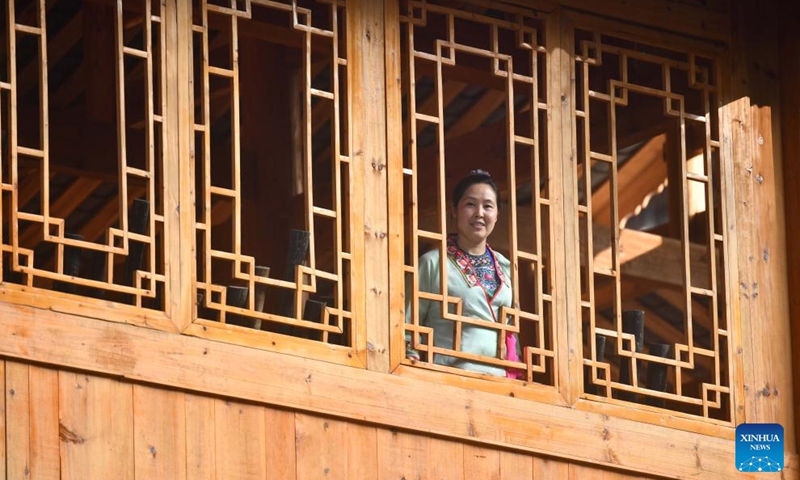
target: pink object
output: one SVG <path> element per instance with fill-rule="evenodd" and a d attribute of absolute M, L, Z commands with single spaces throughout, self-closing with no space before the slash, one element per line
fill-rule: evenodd
<path fill-rule="evenodd" d="M 511 334 L 506 334 L 506 359 L 509 360 L 519 362 L 520 360 L 519 356 L 517 353 L 517 339 L 515 335 Z M 523 379 L 524 377 L 524 373 L 521 369 L 508 368 L 506 371 L 506 378 Z"/>

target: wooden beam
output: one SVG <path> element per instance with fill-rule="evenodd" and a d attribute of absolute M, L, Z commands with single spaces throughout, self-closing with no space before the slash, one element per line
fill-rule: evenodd
<path fill-rule="evenodd" d="M 495 112 L 495 110 L 506 102 L 507 96 L 503 91 L 493 90 L 488 90 L 464 113 L 463 113 L 453 125 L 445 129 L 445 138 L 451 140 L 472 132 L 482 125 L 486 119 Z"/>
<path fill-rule="evenodd" d="M 683 249 L 679 240 L 630 229 L 621 229 L 619 244 L 621 275 L 644 279 L 667 285 L 682 286 L 684 282 L 683 267 Z M 708 284 L 708 249 L 703 245 L 690 244 L 690 259 L 702 259 L 691 263 L 691 277 L 695 283 L 693 286 L 707 289 L 712 287 Z M 611 231 L 606 227 L 593 224 L 594 261 L 602 265 L 611 265 Z"/>
<path fill-rule="evenodd" d="M 83 34 L 83 16 L 79 13 L 71 18 L 53 37 L 48 39 L 47 46 L 47 63 L 46 68 L 56 65 L 78 42 L 81 38 Z M 36 60 L 27 64 L 18 75 L 17 79 L 17 83 L 19 90 L 17 94 L 18 98 L 24 98 L 29 91 L 40 82 L 40 63 L 37 56 Z M 50 8 L 55 2 L 51 2 L 49 5 Z"/>
<path fill-rule="evenodd" d="M 109 199 L 101 209 L 93 214 L 91 219 L 81 228 L 79 234 L 83 236 L 86 241 L 93 242 L 97 242 L 108 229 L 116 223 L 119 218 L 120 212 L 118 194 Z M 128 208 L 132 205 L 134 199 L 142 197 L 145 193 L 145 187 L 141 186 L 129 186 L 128 191 L 129 200 L 127 202 Z"/>
<path fill-rule="evenodd" d="M 66 219 L 102 182 L 96 179 L 87 177 L 80 177 L 71 183 L 50 207 L 50 217 Z M 31 248 L 42 240 L 38 237 L 43 233 L 40 226 L 36 225 L 32 225 L 20 233 L 19 244 L 26 248 Z M 46 198 L 42 201 L 49 201 Z"/>
<path fill-rule="evenodd" d="M 651 139 L 638 150 L 618 169 L 616 190 L 617 198 L 618 220 L 622 221 L 627 216 L 635 213 L 636 209 L 641 206 L 646 198 L 666 183 L 667 171 L 664 155 L 664 146 L 667 134 L 663 133 Z M 592 201 L 593 221 L 605 225 L 611 225 L 611 185 L 610 176 L 592 194 Z"/>

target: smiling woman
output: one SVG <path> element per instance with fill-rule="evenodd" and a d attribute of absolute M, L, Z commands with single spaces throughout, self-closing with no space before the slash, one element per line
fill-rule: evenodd
<path fill-rule="evenodd" d="M 422 256 L 419 263 L 419 324 L 432 330 L 433 342 L 428 352 L 444 349 L 496 359 L 519 360 L 516 335 L 506 332 L 504 342 L 498 342 L 499 330 L 467 322 L 454 329 L 454 321 L 461 317 L 504 324 L 502 309 L 511 307 L 513 298 L 510 280 L 510 262 L 506 257 L 490 248 L 487 241 L 498 219 L 499 190 L 486 170 L 473 170 L 456 185 L 452 198 L 451 213 L 458 232 L 447 239 L 446 257 L 442 258 L 438 249 L 431 250 Z M 504 377 L 517 378 L 518 372 L 498 365 L 432 352 L 426 360 L 435 364 L 451 366 L 474 372 Z M 424 298 L 426 294 L 441 295 L 444 291 L 456 301 L 439 302 Z M 406 357 L 415 362 L 422 359 L 409 340 Z M 506 347 L 497 348 L 501 343 Z"/>

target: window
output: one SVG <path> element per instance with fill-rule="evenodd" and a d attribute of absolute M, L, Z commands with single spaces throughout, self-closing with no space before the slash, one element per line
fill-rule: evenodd
<path fill-rule="evenodd" d="M 338 347 L 341 353 L 350 352 L 355 343 L 352 308 L 352 262 L 349 192 L 351 177 L 349 164 L 347 70 L 344 6 L 333 2 L 229 2 L 195 1 L 193 5 L 194 165 L 197 324 L 199 333 L 211 329 L 242 333 L 267 331 Z M 277 340 L 254 334 L 250 341 L 267 345 Z"/>
<path fill-rule="evenodd" d="M 720 153 L 718 52 L 699 42 L 664 45 L 661 34 L 626 27 L 566 9 L 554 15 L 492 2 L 401 1 L 400 37 L 403 111 L 403 269 L 407 302 L 405 337 L 420 356 L 420 361 L 404 360 L 405 366 L 491 381 L 473 386 L 522 394 L 551 390 L 591 405 L 599 402 L 650 411 L 666 409 L 680 416 L 725 424 L 732 422 L 730 340 L 727 306 L 725 193 L 721 181 L 724 170 Z M 450 194 L 455 183 L 475 167 L 490 170 L 501 191 L 500 219 L 488 242 L 510 260 L 513 300 L 496 319 L 463 315 L 466 298 L 453 295 L 446 273 L 447 234 L 456 230 L 450 219 Z M 490 332 L 488 353 L 478 354 L 470 343 L 475 327 Z M 509 359 L 505 338 L 518 335 L 522 356 L 518 362 Z M 438 251 L 438 264 L 420 266 L 420 256 L 429 250 Z M 568 350 L 581 351 L 582 362 L 573 363 Z M 524 372 L 513 380 L 502 374 L 503 370 Z M 474 364 L 500 368 L 494 374 Z M 419 281 L 433 275 L 434 282 Z"/>
<path fill-rule="evenodd" d="M 730 336 L 726 308 L 724 200 L 721 189 L 717 64 L 710 56 L 677 51 L 596 31 L 575 30 L 576 130 L 578 150 L 576 215 L 580 232 L 581 319 L 584 335 L 585 393 L 611 401 L 637 402 L 716 420 L 731 421 L 731 403 L 729 354 Z"/>
<path fill-rule="evenodd" d="M 170 306 L 165 300 L 170 295 L 164 249 L 165 226 L 162 167 L 163 163 L 165 102 L 163 17 L 159 1 L 126 2 L 126 8 L 94 2 L 63 1 L 53 5 L 37 0 L 10 2 L 0 13 L 0 51 L 2 150 L 0 176 L 2 191 L 2 280 L 16 293 L 48 289 L 56 302 L 76 294 L 90 298 L 88 305 L 111 306 L 124 311 L 127 304 L 145 310 L 136 316 L 158 323 Z"/>
<path fill-rule="evenodd" d="M 548 149 L 547 60 L 543 21 L 529 10 L 497 5 L 488 8 L 464 2 L 401 2 L 401 38 L 404 105 L 403 199 L 406 212 L 404 271 L 407 277 L 409 306 L 407 329 L 411 347 L 420 352 L 422 367 L 476 376 L 488 371 L 517 370 L 524 381 L 555 385 L 555 365 L 553 317 L 553 278 L 551 232 L 551 184 Z M 462 299 L 448 295 L 446 273 L 435 279 L 434 291 L 419 288 L 419 256 L 430 250 L 439 250 L 439 263 L 430 274 L 437 277 L 447 270 L 447 236 L 456 230 L 450 218 L 450 193 L 458 180 L 474 168 L 488 169 L 501 192 L 498 223 L 488 241 L 492 248 L 509 259 L 513 266 L 507 274 L 513 297 L 508 305 L 501 308 L 497 322 L 488 322 L 462 314 Z M 437 303 L 431 316 L 439 317 L 450 342 L 434 342 L 434 331 L 420 310 L 420 301 Z M 495 339 L 495 355 L 476 353 L 476 345 L 461 341 L 479 329 Z M 511 358 L 507 338 L 518 337 L 520 359 Z M 452 368 L 471 364 L 476 373 Z"/>

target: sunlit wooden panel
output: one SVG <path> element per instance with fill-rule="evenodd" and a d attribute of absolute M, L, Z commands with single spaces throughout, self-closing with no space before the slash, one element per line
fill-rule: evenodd
<path fill-rule="evenodd" d="M 164 35 L 160 2 L 149 0 L 109 2 L 46 2 L 42 0 L 6 1 L 0 12 L 0 217 L 2 226 L 0 281 L 10 290 L 30 292 L 55 291 L 45 301 L 52 303 L 80 296 L 93 298 L 87 303 L 107 307 L 126 304 L 157 312 L 167 311 L 166 261 L 163 251 L 165 228 L 162 190 L 163 126 L 165 112 Z"/>
<path fill-rule="evenodd" d="M 194 110 L 194 175 L 196 251 L 196 321 L 199 335 L 214 329 L 216 338 L 246 338 L 249 344 L 279 349 L 292 348 L 313 356 L 306 344 L 326 345 L 326 351 L 347 355 L 355 346 L 351 269 L 355 268 L 350 237 L 350 186 L 348 68 L 346 54 L 344 2 L 289 0 L 215 1 L 195 0 L 192 6 Z"/>
<path fill-rule="evenodd" d="M 400 29 L 403 106 L 403 190 L 389 193 L 402 196 L 405 214 L 404 233 L 407 316 L 405 326 L 409 347 L 419 352 L 418 367 L 503 382 L 556 385 L 551 222 L 552 190 L 546 139 L 549 128 L 546 79 L 547 59 L 544 30 L 545 21 L 535 11 L 498 3 L 449 1 L 407 1 L 400 1 Z M 474 169 L 488 170 L 500 190 L 499 219 L 488 241 L 491 248 L 510 260 L 508 284 L 514 297 L 495 318 L 471 318 L 462 314 L 461 299 L 450 295 L 445 274 L 436 291 L 420 291 L 419 257 L 432 250 L 440 251 L 438 271 L 447 269 L 447 238 L 456 231 L 451 215 L 452 191 L 456 183 Z M 428 320 L 420 315 L 420 301 L 437 303 L 447 331 L 452 330 L 452 342 L 434 341 L 434 332 Z M 490 331 L 496 340 L 495 354 L 475 353 L 475 346 L 465 345 L 469 330 Z M 519 360 L 509 354 L 508 337 L 518 338 Z M 488 375 L 465 365 L 480 365 L 496 372 Z"/>
<path fill-rule="evenodd" d="M 575 211 L 580 233 L 580 284 L 584 353 L 584 393 L 591 398 L 617 404 L 634 403 L 725 423 L 731 422 L 730 331 L 726 306 L 725 193 L 721 189 L 717 60 L 710 54 L 678 51 L 610 35 L 603 32 L 578 29 L 574 32 L 576 85 L 577 183 L 578 200 Z"/>

